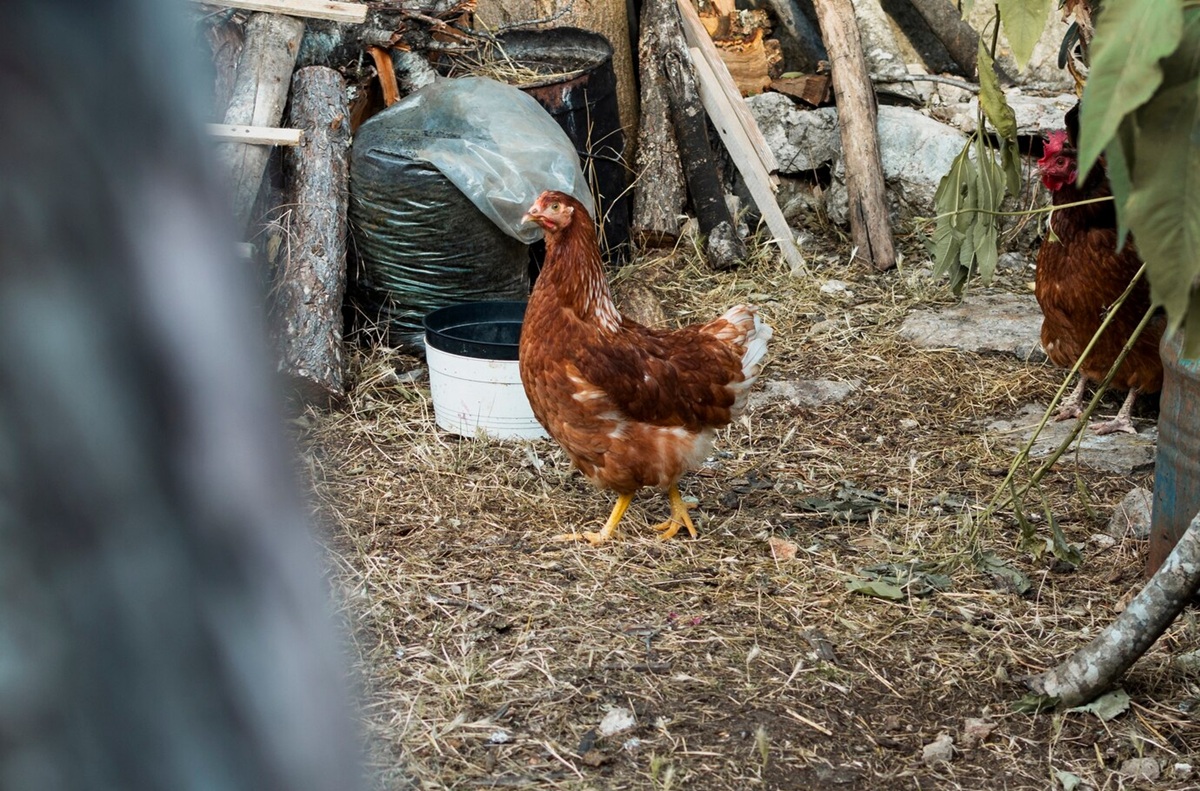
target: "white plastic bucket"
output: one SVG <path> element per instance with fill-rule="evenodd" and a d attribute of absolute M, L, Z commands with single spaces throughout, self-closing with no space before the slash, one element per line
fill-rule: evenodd
<path fill-rule="evenodd" d="M 474 436 L 481 431 L 495 438 L 541 438 L 547 436 L 533 414 L 520 378 L 517 356 L 521 323 L 525 305 L 521 302 L 479 302 L 440 308 L 424 318 L 426 352 L 436 424 L 445 431 L 464 436 Z"/>

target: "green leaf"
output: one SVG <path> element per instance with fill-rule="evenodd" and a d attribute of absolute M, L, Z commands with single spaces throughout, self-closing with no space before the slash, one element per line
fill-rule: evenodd
<path fill-rule="evenodd" d="M 1125 0 L 1106 4 L 1096 20 L 1096 30 L 1092 45 L 1090 71 L 1081 102 L 1078 178 L 1082 181 L 1114 135 L 1123 118 L 1147 102 L 1164 79 L 1159 61 L 1176 50 L 1181 40 L 1183 23 L 1182 0 Z"/>
<path fill-rule="evenodd" d="M 979 39 L 978 56 L 978 70 L 980 87 L 979 102 L 988 120 L 1003 139 L 1015 141 L 1017 134 L 1017 124 L 1014 112 L 1008 103 L 1001 87 L 990 53 L 983 37 Z"/>
<path fill-rule="evenodd" d="M 1052 552 L 1059 560 L 1076 567 L 1082 564 L 1083 557 L 1079 550 L 1070 544 L 1067 540 L 1060 525 L 1048 508 L 1045 513 L 1051 530 L 1051 546 Z"/>
<path fill-rule="evenodd" d="M 1039 713 L 1043 711 L 1050 710 L 1057 706 L 1060 699 L 1056 696 L 1031 693 L 1024 696 L 1013 704 L 1013 710 L 1020 713 Z"/>
<path fill-rule="evenodd" d="M 1117 244 L 1118 249 L 1124 247 L 1129 231 L 1126 217 L 1128 197 L 1132 189 L 1131 174 L 1134 162 L 1137 132 L 1136 116 L 1128 116 L 1121 123 L 1114 138 L 1105 150 L 1107 173 L 1117 213 L 1119 234 Z"/>
<path fill-rule="evenodd" d="M 1108 722 L 1128 710 L 1130 706 L 1130 699 L 1127 693 L 1119 688 L 1105 694 L 1089 703 L 1069 709 L 1070 712 L 1086 712 L 1093 713 L 1103 721 Z"/>
<path fill-rule="evenodd" d="M 983 571 L 1000 577 L 1008 581 L 1019 595 L 1024 595 L 1032 589 L 1032 584 L 1028 577 L 992 552 L 988 551 L 979 554 L 975 559 L 976 565 Z"/>
<path fill-rule="evenodd" d="M 1022 181 L 1022 160 L 1018 142 L 1015 138 L 1003 142 L 1001 149 L 1001 166 L 1006 176 L 1006 189 L 1009 195 L 1019 195 Z"/>
<path fill-rule="evenodd" d="M 1047 24 L 1051 4 L 1051 0 L 997 0 L 1001 21 L 1013 53 L 1018 69 L 1024 69 Z"/>
<path fill-rule="evenodd" d="M 1181 324 L 1188 306 L 1192 283 L 1200 273 L 1200 77 L 1161 92 L 1139 111 L 1133 183 L 1126 205 L 1126 218 L 1147 268 L 1153 302 L 1166 308 L 1169 328 L 1173 330 Z"/>
<path fill-rule="evenodd" d="M 894 601 L 902 601 L 905 597 L 903 590 L 898 586 L 879 580 L 869 580 L 858 579 L 846 581 L 847 589 L 851 592 Z"/>

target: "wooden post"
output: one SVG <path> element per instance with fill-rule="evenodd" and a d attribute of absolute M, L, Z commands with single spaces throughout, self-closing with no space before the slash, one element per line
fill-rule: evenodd
<path fill-rule="evenodd" d="M 707 119 L 700 99 L 690 56 L 685 45 L 677 14 L 673 14 L 679 45 L 670 47 L 663 54 L 670 90 L 671 115 L 676 131 L 692 206 L 702 233 L 708 237 L 706 252 L 710 266 L 717 270 L 733 268 L 746 257 L 745 245 L 737 235 L 720 180 L 710 142 L 707 135 Z M 672 0 L 646 0 L 650 2 L 661 2 L 673 5 Z"/>
<path fill-rule="evenodd" d="M 232 97 L 224 118 L 226 125 L 276 127 L 280 125 L 299 46 L 305 27 L 302 20 L 287 16 L 258 13 L 251 16 L 246 24 L 246 39 L 239 63 Z M 248 224 L 271 150 L 268 146 L 240 143 L 226 143 L 218 148 L 225 167 L 230 190 L 233 216 L 239 230 L 244 230 Z"/>
<path fill-rule="evenodd" d="M 859 255 L 870 261 L 876 269 L 885 270 L 895 265 L 895 254 L 885 199 L 885 187 L 878 140 L 875 97 L 863 53 L 851 0 L 814 0 L 819 22 L 831 59 L 833 84 L 838 113 L 846 174 L 852 239 Z"/>
<path fill-rule="evenodd" d="M 305 131 L 302 144 L 285 152 L 284 166 L 292 212 L 289 234 L 290 248 L 275 278 L 272 303 L 273 325 L 281 371 L 291 380 L 302 402 L 324 406 L 336 405 L 345 398 L 342 307 L 346 277 L 346 223 L 348 191 L 349 110 L 346 101 L 344 80 L 335 69 L 314 65 L 297 71 L 292 81 L 289 123 Z"/>
<path fill-rule="evenodd" d="M 663 57 L 669 46 L 674 10 L 672 3 L 648 0 L 643 4 L 638 45 L 641 89 L 641 110 L 636 156 L 638 178 L 634 190 L 633 231 L 638 244 L 648 246 L 672 246 L 679 236 L 680 226 L 679 218 L 683 214 L 687 195 L 677 142 L 672 124 L 668 84 Z"/>

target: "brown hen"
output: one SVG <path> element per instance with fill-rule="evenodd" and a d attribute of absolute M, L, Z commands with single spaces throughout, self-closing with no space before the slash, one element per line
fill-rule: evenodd
<path fill-rule="evenodd" d="M 1111 200 L 1079 206 L 1065 205 L 1112 195 L 1102 164 L 1095 166 L 1082 186 L 1076 184 L 1076 156 L 1072 135 L 1060 130 L 1050 134 L 1038 165 L 1044 185 L 1050 190 L 1054 208 L 1049 221 L 1051 233 L 1038 250 L 1035 293 L 1044 315 L 1040 341 L 1051 361 L 1065 369 L 1074 366 L 1116 300 L 1120 297 L 1142 265 L 1132 241 L 1117 250 L 1118 232 L 1114 205 Z M 1081 366 L 1079 383 L 1057 413 L 1056 420 L 1076 419 L 1082 412 L 1082 402 L 1088 381 L 1101 382 L 1151 305 L 1148 283 L 1142 277 Z M 1115 388 L 1128 390 L 1128 396 L 1114 419 L 1092 425 L 1095 433 L 1136 432 L 1131 420 L 1132 409 L 1138 393 L 1156 393 L 1162 386 L 1162 366 L 1158 348 L 1165 322 L 1156 319 L 1142 332 L 1111 382 Z"/>
<path fill-rule="evenodd" d="M 710 323 L 671 330 L 652 329 L 621 316 L 612 300 L 602 263 L 594 222 L 579 201 L 559 191 L 546 191 L 534 203 L 523 219 L 537 223 L 545 230 L 546 259 L 527 306 L 520 343 L 519 363 L 522 380 L 536 417 L 584 475 L 600 488 L 613 490 L 620 496 L 601 531 L 568 534 L 562 538 L 586 540 L 596 546 L 611 538 L 637 490 L 650 485 L 667 491 L 671 506 L 671 517 L 656 528 L 666 540 L 685 527 L 694 538 L 697 533 L 676 485 L 681 475 L 707 456 L 716 430 L 729 424 L 744 408 L 749 390 L 760 371 L 772 332 L 752 306 L 738 305 Z"/>

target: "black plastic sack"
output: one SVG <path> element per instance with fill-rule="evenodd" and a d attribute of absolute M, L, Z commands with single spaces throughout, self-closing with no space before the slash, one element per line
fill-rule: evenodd
<path fill-rule="evenodd" d="M 573 194 L 592 210 L 592 201 L 571 140 L 535 100 L 507 85 L 483 78 L 443 79 L 414 93 L 361 125 L 352 144 L 350 170 L 350 219 L 358 263 L 351 295 L 361 313 L 387 326 L 389 343 L 419 349 L 423 335 L 422 318 L 431 311 L 452 304 L 491 300 L 525 300 L 529 291 L 527 244 L 540 237 L 540 227 L 520 225 L 520 216 L 544 189 L 557 189 Z"/>

